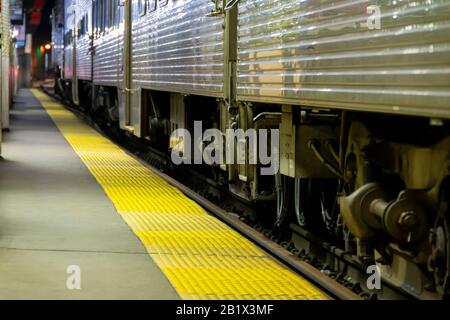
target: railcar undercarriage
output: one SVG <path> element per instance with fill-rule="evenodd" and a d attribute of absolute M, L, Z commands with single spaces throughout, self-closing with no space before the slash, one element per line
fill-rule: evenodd
<path fill-rule="evenodd" d="M 449 292 L 449 227 L 450 139 L 448 122 L 441 120 L 350 112 L 333 112 L 301 107 L 242 103 L 235 110 L 222 101 L 196 96 L 149 91 L 142 92 L 147 131 L 141 141 L 168 155 L 171 151 L 186 152 L 180 145 L 184 140 L 170 135 L 179 126 L 193 131 L 195 121 L 202 121 L 204 130 L 214 128 L 225 133 L 226 129 L 279 129 L 279 172 L 274 175 L 261 175 L 261 163 L 249 163 L 249 136 L 236 137 L 235 152 L 240 148 L 245 148 L 246 159 L 242 164 L 204 165 L 190 165 L 194 169 L 223 186 L 254 209 L 257 215 L 251 221 L 259 221 L 271 235 L 276 234 L 277 241 L 290 243 L 291 250 L 306 257 L 315 256 L 311 244 L 305 246 L 298 235 L 305 232 L 331 244 L 345 255 L 351 256 L 363 268 L 370 270 L 375 266 L 384 282 L 418 298 L 445 298 Z M 97 120 L 111 127 L 118 126 L 117 96 L 114 88 L 96 87 L 95 103 L 91 113 Z M 374 295 L 381 299 L 392 297 L 388 294 L 383 295 L 383 287 L 372 291 L 364 285 L 371 273 L 367 271 L 367 277 L 355 276 L 353 280 L 361 284 L 366 296 Z M 321 262 L 329 266 L 334 264 L 327 257 Z M 203 151 L 211 141 L 203 141 L 200 146 Z M 240 214 L 246 220 L 246 212 Z M 313 261 L 321 261 L 318 255 Z"/>

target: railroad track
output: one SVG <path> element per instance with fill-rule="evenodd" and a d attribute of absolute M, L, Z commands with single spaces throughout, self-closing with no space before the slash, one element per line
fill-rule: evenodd
<path fill-rule="evenodd" d="M 221 220 L 252 241 L 265 251 L 317 286 L 333 298 L 341 300 L 369 300 L 378 298 L 377 292 L 372 293 L 364 290 L 361 282 L 366 280 L 365 265 L 337 246 L 327 242 L 308 231 L 294 224 L 290 225 L 291 235 L 281 237 L 264 228 L 261 222 L 253 219 L 255 209 L 248 203 L 235 197 L 231 193 L 216 182 L 206 177 L 189 167 L 179 167 L 173 166 L 168 156 L 144 144 L 136 138 L 104 126 L 100 126 L 84 113 L 45 88 L 41 87 L 44 92 L 60 102 L 103 135 L 107 137 L 123 148 L 127 153 L 170 184 L 177 188 L 187 196 L 205 208 L 208 212 Z M 390 299 L 414 298 L 388 282 L 383 281 L 383 295 Z"/>

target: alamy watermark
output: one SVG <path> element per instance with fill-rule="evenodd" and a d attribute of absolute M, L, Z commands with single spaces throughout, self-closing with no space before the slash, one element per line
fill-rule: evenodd
<path fill-rule="evenodd" d="M 241 129 L 227 129 L 225 133 L 217 129 L 210 129 L 203 131 L 202 121 L 195 121 L 194 126 L 193 137 L 188 129 L 178 129 L 173 132 L 171 136 L 171 141 L 176 141 L 175 145 L 172 149 L 171 156 L 172 161 L 175 165 L 188 164 L 229 165 L 233 164 L 242 165 L 248 164 L 253 165 L 261 164 L 260 175 L 274 175 L 278 173 L 279 169 L 279 129 L 249 129 L 245 131 Z"/>
<path fill-rule="evenodd" d="M 365 23 L 361 23 L 361 27 L 365 27 L 369 29 L 370 30 L 380 30 L 381 28 L 381 10 L 380 6 L 376 5 L 371 5 L 367 7 L 366 12 L 369 16 L 366 21 Z"/>
<path fill-rule="evenodd" d="M 368 278 L 366 282 L 366 285 L 369 290 L 381 290 L 381 272 L 380 268 L 376 265 L 371 265 L 367 268 L 366 272 L 368 276 Z"/>
<path fill-rule="evenodd" d="M 77 265 L 70 265 L 66 268 L 66 272 L 69 276 L 67 277 L 66 284 L 66 288 L 69 290 L 81 290 L 81 268 Z"/>

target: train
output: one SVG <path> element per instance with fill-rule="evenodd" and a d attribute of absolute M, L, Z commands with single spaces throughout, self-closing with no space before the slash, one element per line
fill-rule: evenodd
<path fill-rule="evenodd" d="M 217 138 L 186 144 L 186 133 L 194 133 L 196 123 L 201 122 L 203 130 L 214 129 L 225 136 L 229 130 L 243 132 L 230 147 L 222 148 L 232 161 L 239 152 L 242 160 L 206 165 L 218 183 L 225 185 L 232 194 L 258 207 L 273 206 L 274 210 L 258 210 L 259 214 L 277 230 L 290 229 L 293 225 L 330 239 L 347 254 L 363 265 L 374 265 L 385 282 L 419 298 L 446 298 L 450 292 L 450 0 L 397 1 L 393 0 L 282 0 L 56 0 L 58 11 L 52 16 L 65 22 L 53 32 L 54 50 L 58 50 L 56 92 L 98 121 L 167 153 L 189 154 L 192 148 L 206 149 L 217 142 Z M 280 165 L 274 174 L 261 174 L 265 166 L 258 149 L 269 149 Z M 252 130 L 267 130 L 266 138 L 246 134 Z M 257 161 L 250 161 L 254 152 Z"/>
<path fill-rule="evenodd" d="M 1 153 L 2 131 L 9 130 L 9 117 L 10 105 L 12 104 L 12 100 L 17 90 L 18 76 L 18 69 L 17 56 L 13 42 L 10 15 L 10 5 L 9 1 L 0 1 L 0 121 L 1 125 L 0 136 L 0 157 Z"/>

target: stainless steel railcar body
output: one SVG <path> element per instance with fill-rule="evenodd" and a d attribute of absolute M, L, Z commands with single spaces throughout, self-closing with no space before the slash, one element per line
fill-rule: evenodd
<path fill-rule="evenodd" d="M 120 82 L 123 78 L 123 65 L 122 56 L 124 48 L 124 19 L 123 9 L 118 0 L 108 1 L 95 0 L 93 3 L 94 34 L 93 65 L 93 80 L 95 85 L 112 86 L 118 87 Z M 108 16 L 108 20 L 98 18 Z"/>
<path fill-rule="evenodd" d="M 92 21 L 91 17 L 92 9 L 92 0 L 76 0 L 75 20 L 76 40 L 76 70 L 77 80 L 83 80 L 92 81 L 92 65 L 91 44 L 91 40 L 89 35 L 89 31 L 92 30 Z"/>
<path fill-rule="evenodd" d="M 123 78 L 122 60 L 123 40 L 123 33 L 116 29 L 117 30 L 112 30 L 107 34 L 101 36 L 95 39 L 94 42 L 95 53 L 93 57 L 93 80 L 96 85 L 114 86 L 118 86 L 118 82 Z"/>
<path fill-rule="evenodd" d="M 224 22 L 222 16 L 208 16 L 215 7 L 211 0 L 189 0 L 169 1 L 133 1 L 132 41 L 132 77 L 134 86 L 150 89 L 218 97 L 223 97 L 224 53 Z M 140 3 L 148 3 L 144 8 Z"/>
<path fill-rule="evenodd" d="M 357 1 L 341 0 L 337 1 L 257 0 L 241 0 L 239 4 L 238 39 L 237 91 L 239 100 L 376 112 L 434 117 L 450 118 L 450 0 L 389 1 Z M 379 30 L 376 25 L 378 9 L 381 24 Z"/>
<path fill-rule="evenodd" d="M 66 25 L 65 38 L 64 62 L 65 68 L 64 77 L 69 80 L 72 93 L 73 103 L 80 104 L 80 98 L 85 96 L 85 92 L 78 92 L 84 87 L 79 88 L 80 81 L 92 81 L 92 64 L 90 32 L 92 29 L 91 21 L 92 1 L 88 0 L 70 0 L 65 2 Z"/>
<path fill-rule="evenodd" d="M 215 8 L 214 3 L 209 0 L 181 0 L 177 1 L 157 0 L 133 0 L 130 9 L 130 15 L 131 23 L 124 28 L 130 27 L 130 58 L 129 65 L 130 87 L 124 89 L 131 92 L 129 110 L 125 110 L 126 104 L 122 103 L 120 109 L 121 127 L 131 129 L 137 137 L 142 135 L 142 108 L 141 93 L 143 89 L 221 98 L 226 96 L 224 79 L 227 51 L 225 18 L 224 14 L 210 15 Z"/>
<path fill-rule="evenodd" d="M 0 12 L 1 16 L 0 27 L 0 51 L 1 49 L 0 58 L 1 58 L 0 65 L 1 80 L 0 81 L 0 106 L 1 116 L 0 114 L 1 129 L 9 129 L 9 114 L 10 100 L 11 102 L 9 81 L 11 60 L 10 57 L 10 52 L 12 44 L 10 33 L 11 26 L 10 19 L 10 5 L 9 1 L 2 1 L 0 4 Z M 0 134 L 0 142 L 1 140 L 1 132 Z"/>
<path fill-rule="evenodd" d="M 71 81 L 74 75 L 74 52 L 73 35 L 75 23 L 75 2 L 71 0 L 64 0 L 64 19 L 65 23 L 64 28 L 64 67 L 63 78 Z"/>
<path fill-rule="evenodd" d="M 52 29 L 51 36 L 53 48 L 51 53 L 53 58 L 51 60 L 54 67 L 62 68 L 64 60 L 63 54 L 64 54 L 64 0 L 58 0 L 55 2 L 55 6 L 52 12 Z"/>

